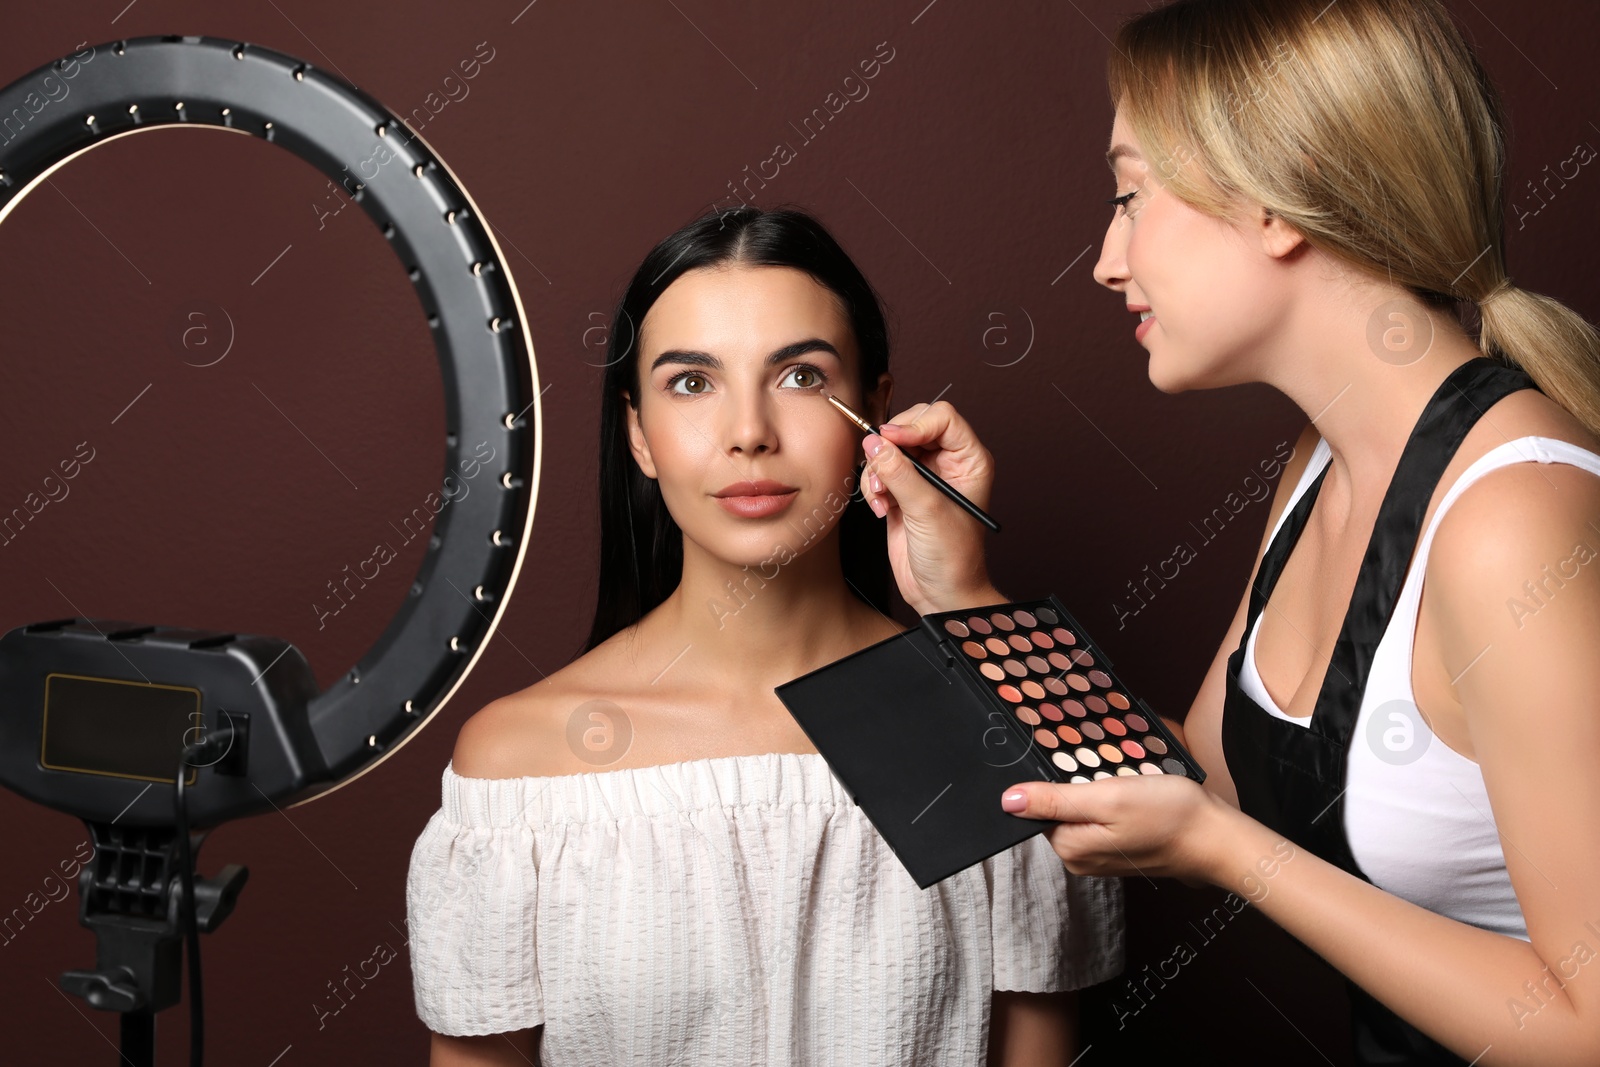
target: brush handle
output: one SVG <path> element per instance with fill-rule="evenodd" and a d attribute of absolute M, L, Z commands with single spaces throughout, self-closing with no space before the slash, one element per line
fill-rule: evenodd
<path fill-rule="evenodd" d="M 990 530 L 997 533 L 1000 529 L 1000 525 L 979 507 L 918 460 L 902 450 L 903 454 L 923 477 Z"/>

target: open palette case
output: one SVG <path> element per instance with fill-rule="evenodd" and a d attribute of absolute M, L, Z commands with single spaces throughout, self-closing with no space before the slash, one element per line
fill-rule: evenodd
<path fill-rule="evenodd" d="M 1177 775 L 1203 782 L 1205 774 L 1154 713 L 1112 673 L 1110 660 L 1054 596 L 1041 600 L 997 605 L 923 616 L 919 626 L 781 685 L 775 691 L 846 788 L 922 889 L 1047 829 L 1052 823 L 1013 815 L 1000 808 L 1001 792 L 1025 780 L 1080 783 L 1113 776 Z"/>

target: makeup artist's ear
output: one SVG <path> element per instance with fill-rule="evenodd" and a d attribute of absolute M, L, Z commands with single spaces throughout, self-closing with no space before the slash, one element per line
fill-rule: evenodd
<path fill-rule="evenodd" d="M 639 420 L 639 410 L 632 404 L 629 392 L 625 389 L 620 396 L 627 424 L 630 451 L 644 474 L 653 480 L 657 478 L 657 472 Z"/>
<path fill-rule="evenodd" d="M 1255 224 L 1259 227 L 1263 250 L 1274 258 L 1283 258 L 1304 244 L 1305 240 L 1302 233 L 1270 209 L 1257 206 L 1256 211 Z"/>

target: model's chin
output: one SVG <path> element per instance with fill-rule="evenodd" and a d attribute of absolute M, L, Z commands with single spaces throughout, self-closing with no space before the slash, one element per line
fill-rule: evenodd
<path fill-rule="evenodd" d="M 718 498 L 708 498 L 709 511 L 699 517 L 694 530 L 683 531 L 712 556 L 734 566 L 771 571 L 776 566 L 783 566 L 814 548 L 837 527 L 839 517 L 827 504 L 799 498 L 802 494 L 795 494 L 795 500 L 767 515 L 762 507 L 729 510 Z"/>

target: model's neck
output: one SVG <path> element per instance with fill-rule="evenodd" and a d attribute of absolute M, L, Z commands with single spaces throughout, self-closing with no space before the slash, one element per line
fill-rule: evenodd
<path fill-rule="evenodd" d="M 841 568 L 837 525 L 826 536 L 806 545 L 798 538 L 765 561 L 747 566 L 719 559 L 685 537 L 683 572 L 679 585 L 650 620 L 696 657 L 698 671 L 763 691 L 840 657 L 866 643 L 889 623 L 851 591 Z"/>

